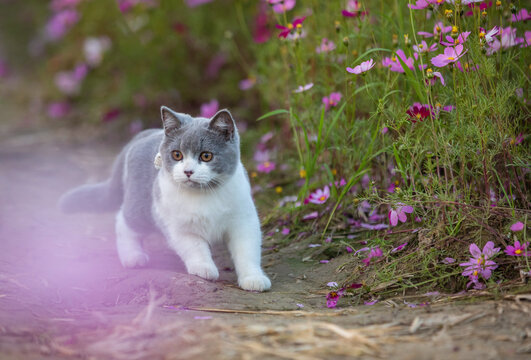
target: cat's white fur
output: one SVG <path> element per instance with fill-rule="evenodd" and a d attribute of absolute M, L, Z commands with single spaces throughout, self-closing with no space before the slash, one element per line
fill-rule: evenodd
<path fill-rule="evenodd" d="M 259 219 L 251 196 L 250 185 L 242 164 L 239 164 L 234 174 L 221 185 L 209 191 L 198 191 L 183 184 L 184 178 L 183 167 L 192 167 L 194 174 L 206 179 L 210 177 L 209 168 L 205 166 L 201 169 L 183 161 L 176 164 L 171 175 L 164 171 L 159 171 L 155 181 L 163 196 L 154 199 L 152 210 L 153 217 L 164 234 L 170 247 L 177 253 L 184 262 L 188 273 L 212 280 L 219 278 L 219 272 L 212 259 L 210 245 L 222 241 L 226 242 L 234 263 L 239 286 L 246 290 L 263 291 L 271 288 L 271 282 L 261 269 L 261 235 Z M 127 227 L 119 211 L 116 224 L 118 253 L 123 266 L 128 267 L 143 266 L 148 260 L 147 254 L 142 251 L 138 239 L 133 231 Z"/>

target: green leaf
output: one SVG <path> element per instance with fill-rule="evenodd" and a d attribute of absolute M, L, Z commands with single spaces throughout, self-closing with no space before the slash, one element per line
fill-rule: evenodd
<path fill-rule="evenodd" d="M 256 121 L 260 121 L 269 117 L 270 117 L 282 114 L 289 114 L 289 111 L 284 109 L 278 109 L 269 112 L 259 117 Z"/>

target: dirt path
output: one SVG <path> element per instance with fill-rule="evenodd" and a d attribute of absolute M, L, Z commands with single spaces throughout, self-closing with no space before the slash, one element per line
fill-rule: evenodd
<path fill-rule="evenodd" d="M 69 188 L 87 181 L 96 181 L 106 174 L 118 148 L 99 144 L 79 146 L 66 145 L 46 135 L 4 139 L 0 146 L 0 359 L 47 359 L 76 358 L 99 359 L 240 359 L 273 358 L 302 359 L 345 358 L 440 359 L 529 359 L 531 351 L 531 302 L 524 296 L 507 300 L 466 303 L 448 302 L 444 296 L 433 299 L 430 306 L 410 308 L 397 301 L 344 309 L 327 309 L 325 303 L 326 283 L 336 277 L 335 270 L 341 262 L 340 257 L 325 266 L 303 261 L 303 248 L 295 245 L 275 251 L 266 249 L 262 260 L 273 281 L 272 291 L 262 294 L 246 292 L 236 287 L 236 278 L 225 249 L 216 249 L 216 260 L 221 274 L 218 282 L 208 282 L 185 273 L 182 263 L 158 238 L 146 239 L 146 246 L 152 260 L 147 269 L 127 270 L 120 267 L 114 248 L 114 214 L 67 216 L 59 213 L 55 206 L 58 196 Z"/>

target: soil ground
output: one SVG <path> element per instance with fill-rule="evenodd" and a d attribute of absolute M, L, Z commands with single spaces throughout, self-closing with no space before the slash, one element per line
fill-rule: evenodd
<path fill-rule="evenodd" d="M 453 359 L 529 359 L 531 354 L 531 297 L 523 295 L 498 299 L 450 301 L 445 295 L 432 299 L 429 306 L 409 308 L 399 300 L 382 302 L 375 305 L 332 309 L 326 308 L 327 282 L 337 279 L 336 269 L 341 263 L 341 257 L 323 265 L 303 261 L 305 249 L 296 244 L 272 251 L 266 238 L 264 245 L 263 264 L 273 283 L 271 291 L 264 293 L 245 292 L 237 287 L 235 274 L 225 248 L 215 249 L 215 260 L 220 270 L 220 281 L 210 282 L 186 274 L 182 262 L 164 245 L 164 240 L 156 237 L 146 239 L 146 248 L 152 260 L 145 269 L 122 269 L 117 257 L 114 242 L 114 214 L 80 215 L 61 214 L 56 207 L 57 197 L 70 188 L 86 182 L 94 182 L 106 176 L 119 146 L 97 143 L 73 145 L 48 132 L 4 136 L 0 143 L 0 359 L 56 359 L 71 358 L 94 359 L 320 359 L 328 358 Z"/>

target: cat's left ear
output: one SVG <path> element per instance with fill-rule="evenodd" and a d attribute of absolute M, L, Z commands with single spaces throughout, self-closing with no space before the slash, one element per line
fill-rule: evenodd
<path fill-rule="evenodd" d="M 236 130 L 236 126 L 233 118 L 231 114 L 228 110 L 224 109 L 217 112 L 212 118 L 209 125 L 210 129 L 220 132 L 224 136 L 226 140 L 233 140 Z"/>

